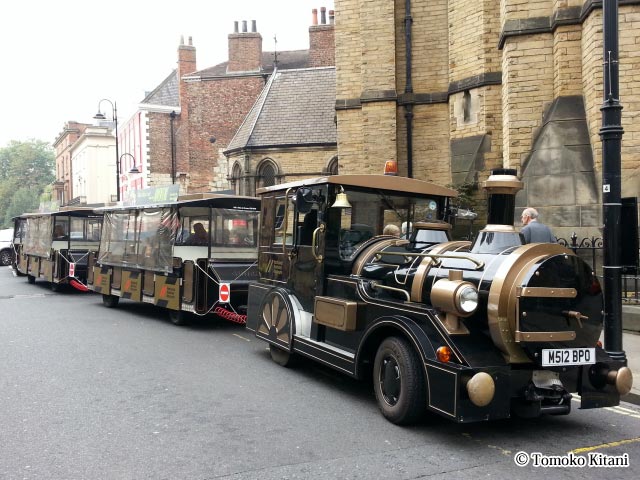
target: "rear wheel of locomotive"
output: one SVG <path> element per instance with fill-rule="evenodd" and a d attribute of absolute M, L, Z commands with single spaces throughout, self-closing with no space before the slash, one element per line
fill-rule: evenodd
<path fill-rule="evenodd" d="M 110 295 L 104 294 L 102 296 L 103 305 L 107 307 L 108 308 L 116 308 L 119 302 L 119 297 L 114 295 Z"/>
<path fill-rule="evenodd" d="M 30 284 L 35 284 L 36 282 L 35 276 L 28 274 L 27 275 L 27 282 Z"/>
<path fill-rule="evenodd" d="M 383 415 L 394 424 L 407 424 L 417 421 L 424 415 L 426 407 L 426 399 L 424 375 L 418 355 L 405 339 L 397 337 L 390 337 L 381 342 L 375 357 L 373 371 L 373 386 L 378 405 Z"/>

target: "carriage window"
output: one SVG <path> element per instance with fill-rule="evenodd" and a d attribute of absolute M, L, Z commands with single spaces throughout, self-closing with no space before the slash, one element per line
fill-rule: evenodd
<path fill-rule="evenodd" d="M 183 217 L 181 223 L 181 227 L 176 240 L 176 245 L 197 246 L 208 246 L 210 235 L 209 220 L 208 216 L 193 216 L 191 217 Z"/>
<path fill-rule="evenodd" d="M 294 206 L 290 198 L 289 203 L 286 222 L 285 224 L 285 210 L 286 200 L 284 196 L 276 199 L 276 215 L 274 225 L 274 244 L 278 244 L 282 245 L 283 237 L 287 240 L 285 240 L 285 245 L 293 245 L 294 223 Z"/>
<path fill-rule="evenodd" d="M 213 242 L 214 246 L 239 248 L 240 247 L 256 247 L 258 243 L 258 222 L 259 212 L 230 209 L 214 209 L 213 218 Z"/>
<path fill-rule="evenodd" d="M 403 226 L 405 239 L 412 224 L 416 221 L 433 221 L 441 218 L 443 207 L 443 201 L 438 198 L 431 199 L 422 197 L 401 196 L 389 195 L 381 191 L 377 192 L 352 190 L 346 190 L 347 196 L 352 208 L 332 208 L 329 214 L 330 224 L 326 227 L 338 237 L 338 250 L 341 259 L 346 260 L 352 259 L 355 252 L 369 239 L 375 236 L 385 234 L 402 235 Z"/>
<path fill-rule="evenodd" d="M 69 219 L 66 217 L 54 217 L 54 226 L 52 240 L 68 240 L 69 224 Z"/>
<path fill-rule="evenodd" d="M 100 241 L 101 230 L 102 224 L 102 220 L 98 218 L 91 218 L 87 220 L 87 240 L 94 241 Z"/>
<path fill-rule="evenodd" d="M 160 209 L 146 209 L 138 211 L 133 210 L 122 212 L 106 212 L 104 216 L 104 234 L 101 239 L 99 261 L 109 265 L 122 266 L 128 266 L 166 272 L 172 271 L 172 247 L 175 241 L 176 231 L 179 226 L 176 212 L 167 207 Z"/>
<path fill-rule="evenodd" d="M 25 235 L 25 242 L 24 253 L 45 257 L 49 255 L 49 251 L 51 246 L 53 226 L 53 220 L 51 216 L 45 216 L 43 217 L 31 217 L 27 219 Z"/>
<path fill-rule="evenodd" d="M 70 240 L 86 240 L 84 229 L 86 219 L 82 218 L 71 218 L 71 227 Z"/>

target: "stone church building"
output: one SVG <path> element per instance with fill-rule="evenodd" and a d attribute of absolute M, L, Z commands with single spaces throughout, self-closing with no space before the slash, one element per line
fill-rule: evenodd
<path fill-rule="evenodd" d="M 602 0 L 336 0 L 336 97 L 338 160 L 341 173 L 381 173 L 386 160 L 397 160 L 401 174 L 442 184 L 466 185 L 474 193 L 476 208 L 481 214 L 485 203 L 481 185 L 493 167 L 516 168 L 526 187 L 517 197 L 518 208 L 530 205 L 539 209 L 543 221 L 553 226 L 555 235 L 566 238 L 575 230 L 582 235 L 600 235 L 601 215 L 601 144 L 599 136 L 602 99 Z M 640 0 L 619 0 L 620 88 L 624 134 L 622 144 L 623 196 L 638 197 L 640 182 Z"/>

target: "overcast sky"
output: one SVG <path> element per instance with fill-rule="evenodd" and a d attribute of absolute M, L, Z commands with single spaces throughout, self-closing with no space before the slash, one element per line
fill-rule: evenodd
<path fill-rule="evenodd" d="M 108 0 L 104 2 L 89 2 L 85 0 L 11 0 L 2 2 L 0 17 L 0 61 L 2 66 L 0 77 L 0 148 L 15 140 L 39 139 L 52 144 L 68 119 L 91 123 L 100 99 L 107 98 L 117 103 L 119 121 L 124 122 L 135 112 L 137 104 L 176 67 L 177 51 L 181 35 L 192 36 L 197 55 L 197 68 L 203 69 L 227 60 L 227 35 L 233 32 L 233 21 L 257 20 L 257 29 L 263 38 L 263 51 L 273 51 L 275 34 L 278 50 L 308 49 L 308 28 L 312 22 L 311 9 L 325 6 L 329 10 L 334 8 L 334 0 Z M 104 101 L 102 111 L 109 117 L 111 109 Z"/>

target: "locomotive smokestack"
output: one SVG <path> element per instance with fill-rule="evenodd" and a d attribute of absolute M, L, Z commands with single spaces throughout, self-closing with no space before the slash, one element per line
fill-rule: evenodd
<path fill-rule="evenodd" d="M 514 169 L 494 169 L 484 185 L 488 195 L 488 225 L 505 225 L 514 226 L 515 204 L 515 196 L 518 191 L 522 190 L 524 184 L 516 177 L 517 171 Z"/>

